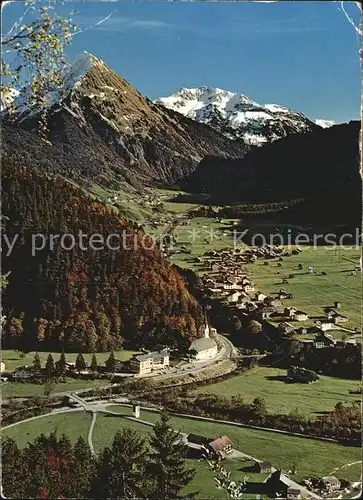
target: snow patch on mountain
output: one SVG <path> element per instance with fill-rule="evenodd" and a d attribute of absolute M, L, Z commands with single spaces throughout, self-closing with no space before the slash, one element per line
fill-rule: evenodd
<path fill-rule="evenodd" d="M 236 139 L 243 139 L 247 145 L 262 145 L 285 136 L 291 133 L 306 132 L 317 126 L 302 114 L 280 105 L 274 104 L 261 105 L 242 93 L 235 93 L 221 89 L 203 86 L 198 88 L 184 88 L 168 97 L 162 97 L 153 101 L 156 103 L 178 112 L 192 119 L 212 126 L 229 137 Z"/>
<path fill-rule="evenodd" d="M 336 125 L 336 122 L 330 120 L 316 119 L 315 118 L 314 123 L 323 128 L 328 128 L 334 125 Z"/>

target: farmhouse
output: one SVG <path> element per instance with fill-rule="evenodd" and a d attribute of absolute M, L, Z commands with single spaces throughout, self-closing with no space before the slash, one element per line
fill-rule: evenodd
<path fill-rule="evenodd" d="M 317 320 L 315 323 L 318 329 L 324 332 L 330 330 L 334 328 L 334 324 L 331 320 L 327 319 L 325 320 Z"/>
<path fill-rule="evenodd" d="M 332 336 L 328 334 L 319 334 L 315 337 L 314 342 L 314 347 L 317 348 L 321 348 L 333 346 L 335 345 L 335 342 Z"/>
<path fill-rule="evenodd" d="M 348 321 L 348 318 L 345 316 L 339 314 L 335 314 L 333 317 L 333 320 L 334 324 L 338 324 L 343 323 Z"/>
<path fill-rule="evenodd" d="M 288 318 L 293 318 L 296 312 L 296 308 L 292 307 L 286 307 L 284 310 L 284 315 L 290 317 Z"/>
<path fill-rule="evenodd" d="M 280 300 L 274 298 L 274 297 L 269 296 L 264 299 L 264 303 L 268 306 L 275 307 L 281 307 L 282 305 L 282 304 Z"/>
<path fill-rule="evenodd" d="M 29 378 L 31 378 L 32 374 L 30 368 L 31 367 L 25 366 L 21 367 L 19 367 L 11 374 L 12 379 L 17 380 L 23 380 Z"/>
<path fill-rule="evenodd" d="M 292 333 L 295 329 L 295 327 L 289 323 L 287 322 L 283 322 L 279 324 L 279 328 L 286 334 Z"/>
<path fill-rule="evenodd" d="M 263 307 L 258 308 L 255 313 L 257 317 L 258 317 L 261 319 L 266 319 L 270 317 L 273 314 L 277 312 L 276 308 L 274 307 L 263 306 Z"/>
<path fill-rule="evenodd" d="M 229 302 L 233 302 L 231 303 L 237 302 L 241 294 L 240 292 L 236 291 L 234 291 L 228 295 L 227 300 Z"/>
<path fill-rule="evenodd" d="M 333 492 L 341 489 L 341 484 L 339 480 L 334 476 L 326 476 L 321 478 L 324 484 L 326 489 L 330 492 Z"/>
<path fill-rule="evenodd" d="M 294 316 L 294 320 L 299 321 L 304 321 L 308 320 L 308 314 L 303 311 L 299 310 L 297 311 L 296 311 Z"/>
<path fill-rule="evenodd" d="M 257 292 L 256 295 L 256 300 L 259 302 L 264 301 L 264 298 L 265 300 L 267 296 L 261 292 Z"/>
<path fill-rule="evenodd" d="M 208 447 L 212 455 L 222 458 L 226 455 L 232 451 L 232 449 L 233 445 L 231 440 L 225 435 L 221 436 L 208 444 Z"/>
<path fill-rule="evenodd" d="M 137 374 L 142 375 L 156 371 L 162 369 L 167 366 L 169 366 L 169 352 L 165 350 L 160 351 L 156 351 L 141 355 L 137 355 L 132 358 L 130 362 L 131 366 Z"/>
<path fill-rule="evenodd" d="M 290 292 L 280 289 L 280 291 L 278 293 L 278 297 L 280 300 L 283 299 L 294 299 L 295 297 L 295 295 Z"/>
<path fill-rule="evenodd" d="M 287 372 L 287 379 L 293 382 L 311 383 L 317 381 L 320 377 L 314 371 L 305 369 L 305 368 L 294 366 L 290 366 Z"/>
<path fill-rule="evenodd" d="M 260 473 L 271 473 L 272 469 L 272 464 L 268 461 L 264 461 L 260 462 L 255 462 L 254 466 L 253 467 L 254 471 Z"/>
<path fill-rule="evenodd" d="M 271 476 L 267 479 L 266 484 L 271 492 L 274 492 L 275 497 L 280 497 L 285 498 L 291 500 L 299 500 L 303 498 L 302 491 L 298 487 L 296 483 L 292 488 L 291 483 L 291 479 L 284 475 L 281 470 L 277 470 L 271 474 Z"/>

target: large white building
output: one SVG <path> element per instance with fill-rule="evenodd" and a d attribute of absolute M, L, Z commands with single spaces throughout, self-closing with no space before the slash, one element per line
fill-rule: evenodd
<path fill-rule="evenodd" d="M 214 339 L 210 338 L 209 335 L 211 333 L 216 333 L 216 328 L 210 328 L 207 323 L 204 328 L 204 337 L 194 340 L 191 344 L 189 348 L 189 355 L 196 360 L 208 360 L 216 357 L 218 352 L 218 348 L 217 344 Z"/>
<path fill-rule="evenodd" d="M 157 371 L 169 366 L 169 351 L 165 350 L 160 351 L 156 351 L 141 355 L 134 356 L 131 360 L 131 365 L 136 373 L 142 375 Z"/>

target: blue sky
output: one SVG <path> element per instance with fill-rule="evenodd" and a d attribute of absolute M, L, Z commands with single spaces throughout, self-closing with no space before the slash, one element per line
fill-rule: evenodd
<path fill-rule="evenodd" d="M 339 2 L 281 2 L 270 3 L 248 2 L 112 2 L 102 1 L 97 2 L 68 2 L 61 10 L 67 12 L 73 7 L 80 13 L 74 18 L 81 28 L 94 24 L 112 12 L 111 18 L 98 27 L 79 34 L 67 50 L 70 60 L 85 49 L 101 58 L 134 86 L 151 99 L 171 94 L 180 88 L 206 85 L 243 93 L 260 103 L 279 103 L 312 117 L 343 121 L 359 118 L 361 79 L 359 60 L 359 39 L 339 8 Z M 6 28 L 19 10 L 19 5 L 10 5 L 4 9 L 3 20 Z M 355 5 L 348 5 L 347 10 L 357 21 L 358 13 Z"/>

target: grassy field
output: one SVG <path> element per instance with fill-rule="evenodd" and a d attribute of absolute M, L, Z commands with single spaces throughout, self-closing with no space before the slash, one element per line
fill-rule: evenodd
<path fill-rule="evenodd" d="M 201 387 L 194 393 L 209 393 L 227 397 L 239 394 L 247 404 L 257 397 L 263 397 L 266 401 L 268 412 L 287 413 L 297 408 L 304 414 L 311 417 L 316 417 L 320 412 L 331 411 L 337 402 L 349 403 L 359 399 L 357 395 L 349 394 L 349 390 L 359 389 L 359 382 L 345 379 L 323 376 L 314 384 L 290 384 L 286 383 L 278 378 L 286 375 L 286 370 L 266 367 L 256 367 L 246 373 L 221 382 Z"/>
<path fill-rule="evenodd" d="M 5 364 L 7 371 L 12 371 L 19 366 L 32 365 L 35 353 L 34 351 L 25 353 L 24 357 L 19 351 L 11 350 L 2 350 L 1 355 L 1 359 Z M 132 357 L 132 355 L 138 353 L 137 351 L 123 350 L 114 352 L 116 360 L 126 361 Z M 108 359 L 110 352 L 104 352 L 100 353 L 96 353 L 97 361 L 100 365 L 105 363 L 104 362 Z M 77 357 L 78 353 L 66 353 L 66 358 L 67 362 L 75 362 Z M 43 368 L 49 353 L 47 352 L 39 352 L 39 355 Z M 91 363 L 92 354 L 88 353 L 84 353 L 83 356 L 87 364 Z M 61 357 L 59 352 L 52 352 L 52 355 L 55 362 Z"/>
<path fill-rule="evenodd" d="M 207 462 L 190 459 L 187 461 L 189 465 L 197 471 L 193 481 L 184 491 L 185 494 L 190 494 L 194 492 L 199 492 L 197 498 L 201 500 L 210 499 L 226 499 L 226 493 L 222 490 L 216 488 L 214 479 L 215 475 L 213 471 L 209 469 Z M 245 476 L 248 483 L 248 490 L 244 493 L 243 498 L 245 500 L 256 500 L 256 494 L 259 490 L 257 485 L 265 480 L 268 476 L 268 474 L 262 474 L 247 472 L 244 471 L 252 466 L 254 462 L 241 459 L 235 459 L 227 458 L 225 465 L 226 469 L 231 472 L 231 478 L 237 481 L 242 480 Z M 260 499 L 262 500 L 269 497 L 260 494 Z"/>
<path fill-rule="evenodd" d="M 93 434 L 93 444 L 96 451 L 99 452 L 107 446 L 111 445 L 115 434 L 118 430 L 122 430 L 122 428 L 128 428 L 134 430 L 144 438 L 147 439 L 153 427 L 130 420 L 124 419 L 108 414 L 99 414 L 96 421 Z M 125 408 L 125 415 L 132 415 L 132 409 Z"/>
<path fill-rule="evenodd" d="M 233 442 L 235 448 L 254 457 L 271 461 L 275 467 L 287 469 L 296 464 L 298 473 L 293 477 L 297 482 L 307 475 L 326 475 L 334 472 L 335 475 L 356 481 L 360 481 L 360 465 L 354 463 L 361 460 L 360 448 L 346 447 L 338 444 L 237 427 L 224 424 L 200 421 L 188 418 L 173 417 L 172 422 L 175 429 L 187 433 L 193 432 L 213 439 L 226 433 Z M 57 434 L 67 433 L 73 441 L 80 435 L 86 439 L 91 420 L 90 415 L 83 412 L 74 412 L 51 416 L 47 416 L 20 424 L 3 431 L 3 436 L 13 437 L 22 446 L 39 434 L 56 430 Z M 93 442 L 96 452 L 111 444 L 115 432 L 125 427 L 134 429 L 146 439 L 152 431 L 152 427 L 141 422 L 136 422 L 112 415 L 98 414 L 93 435 Z M 217 490 L 214 485 L 213 472 L 208 469 L 206 463 L 189 459 L 188 464 L 197 469 L 197 475 L 185 492 L 200 491 L 198 498 L 225 498 L 223 491 Z M 260 482 L 267 476 L 246 472 L 251 463 L 240 458 L 228 458 L 225 464 L 226 468 L 231 471 L 233 479 L 241 481 L 246 474 L 249 482 Z M 151 423 L 156 422 L 159 413 L 141 410 L 140 418 Z M 108 409 L 127 415 L 131 414 L 130 408 L 112 404 Z M 251 493 L 245 496 L 248 500 L 256 497 Z"/>
<path fill-rule="evenodd" d="M 6 382 L 1 385 L 1 391 L 3 399 L 17 397 L 28 397 L 34 395 L 44 395 L 44 384 L 37 384 L 17 382 Z M 84 380 L 67 378 L 67 382 L 63 383 L 55 384 L 53 393 L 56 393 L 81 390 L 93 387 L 97 387 L 104 386 L 110 383 L 109 380 Z"/>
<path fill-rule="evenodd" d="M 199 257 L 207 251 L 218 251 L 227 248 L 233 247 L 233 223 L 238 221 L 233 219 L 225 219 L 219 222 L 212 218 L 194 217 L 189 220 L 190 224 L 178 225 L 174 232 L 177 239 L 178 245 L 191 244 L 190 249 L 192 254 L 177 254 L 172 256 L 172 262 L 182 267 L 190 268 L 197 272 L 199 267 L 194 262 L 195 257 Z"/>
<path fill-rule="evenodd" d="M 326 475 L 330 473 L 336 468 L 361 460 L 361 449 L 354 447 L 348 447 L 339 444 L 257 430 L 237 427 L 226 424 L 202 421 L 186 418 L 173 417 L 172 421 L 175 429 L 187 433 L 193 432 L 213 439 L 224 434 L 228 435 L 233 442 L 235 448 L 251 456 L 271 461 L 276 468 L 288 469 L 295 463 L 297 467 L 296 481 L 309 474 Z M 356 464 L 341 470 L 339 476 L 352 480 L 359 481 L 360 475 L 360 465 Z M 140 418 L 152 422 L 158 418 L 158 414 L 153 412 L 141 411 Z M 124 412 L 123 406 L 112 406 L 109 410 Z M 119 421 L 115 420 L 115 431 L 125 420 Z M 106 434 L 111 433 L 108 427 Z"/>
<path fill-rule="evenodd" d="M 298 255 L 284 258 L 281 268 L 277 268 L 277 262 L 269 260 L 269 265 L 264 265 L 262 261 L 246 266 L 247 273 L 255 283 L 256 287 L 264 293 L 276 292 L 281 288 L 286 289 L 294 294 L 296 298 L 285 302 L 285 303 L 306 311 L 310 317 L 318 317 L 324 315 L 323 308 L 329 306 L 333 306 L 334 301 L 340 301 L 342 305 L 341 313 L 349 318 L 349 323 L 342 323 L 343 327 L 361 327 L 361 303 L 362 285 L 360 273 L 351 274 L 359 260 L 359 250 L 352 250 L 342 247 L 302 247 L 303 251 Z M 288 284 L 282 285 L 282 280 L 291 274 L 295 275 L 293 279 L 288 279 Z M 314 266 L 316 272 L 310 275 L 307 271 L 310 265 Z M 298 266 L 301 262 L 303 270 L 298 270 Z M 320 275 L 324 270 L 327 274 L 326 276 Z M 305 325 L 301 321 L 300 326 Z"/>
<path fill-rule="evenodd" d="M 87 441 L 88 432 L 91 422 L 91 415 L 82 411 L 78 412 L 71 412 L 48 416 L 43 416 L 36 419 L 20 423 L 12 427 L 2 430 L 2 436 L 15 439 L 20 447 L 24 447 L 28 441 L 31 441 L 42 433 L 48 435 L 55 430 L 57 435 L 66 434 L 72 441 L 76 441 L 78 437 L 82 436 Z"/>

